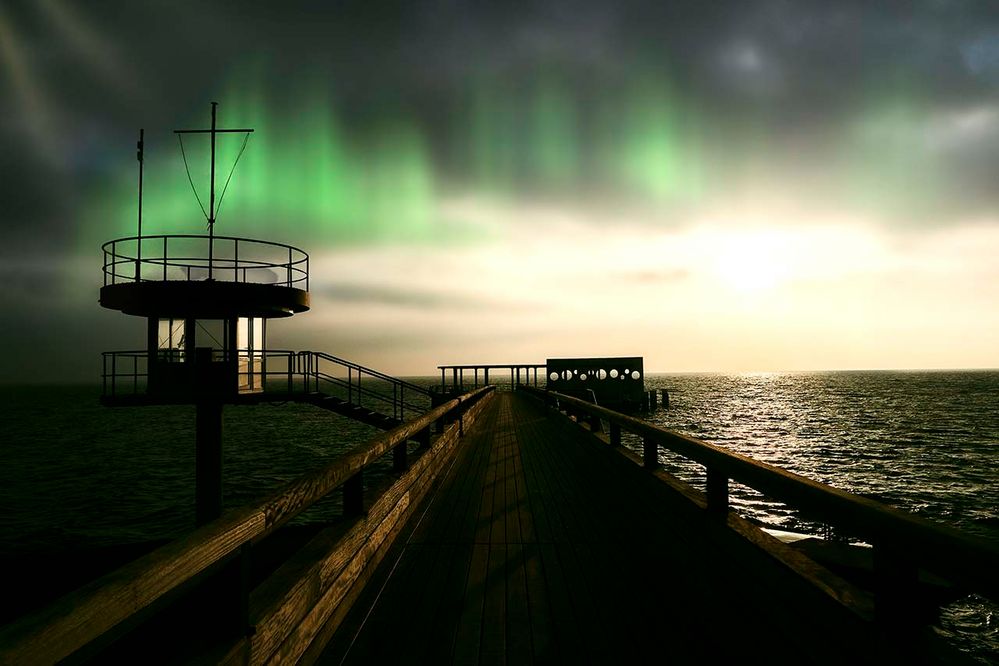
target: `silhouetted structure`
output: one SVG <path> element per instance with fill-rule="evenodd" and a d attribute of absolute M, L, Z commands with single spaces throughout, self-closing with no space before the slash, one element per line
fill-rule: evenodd
<path fill-rule="evenodd" d="M 609 357 L 607 358 L 551 358 L 547 360 L 546 370 L 549 389 L 587 400 L 595 400 L 600 405 L 629 408 L 638 408 L 646 405 L 647 396 L 644 389 L 644 361 L 642 357 Z"/>
<path fill-rule="evenodd" d="M 517 364 L 479 364 L 443 365 L 437 366 L 441 373 L 440 394 L 445 395 L 452 395 L 463 392 L 468 388 L 490 385 L 490 373 L 495 380 L 498 374 L 502 373 L 501 377 L 505 379 L 505 374 L 509 372 L 509 385 L 512 387 L 523 384 L 534 386 L 544 385 L 544 364 Z"/>
<path fill-rule="evenodd" d="M 192 403 L 197 405 L 197 521 L 201 524 L 219 516 L 221 509 L 222 454 L 221 450 L 222 404 L 235 401 L 240 394 L 260 393 L 264 390 L 267 320 L 308 311 L 309 256 L 298 248 L 275 242 L 215 235 L 216 208 L 215 185 L 215 148 L 217 133 L 253 131 L 219 129 L 216 125 L 217 103 L 212 103 L 211 128 L 204 130 L 178 130 L 182 133 L 208 134 L 211 142 L 211 177 L 207 235 L 141 235 L 141 169 L 144 143 L 139 135 L 140 193 L 139 236 L 115 239 L 104 244 L 104 284 L 100 292 L 101 306 L 148 320 L 145 350 L 104 353 L 104 389 L 102 399 L 107 404 L 143 404 Z M 130 385 L 131 391 L 121 392 L 119 384 Z"/>

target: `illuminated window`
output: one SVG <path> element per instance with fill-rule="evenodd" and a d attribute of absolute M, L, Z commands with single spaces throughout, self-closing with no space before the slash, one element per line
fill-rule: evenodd
<path fill-rule="evenodd" d="M 171 362 L 183 362 L 186 341 L 185 334 L 185 319 L 160 318 L 158 322 L 158 356 L 160 360 Z"/>

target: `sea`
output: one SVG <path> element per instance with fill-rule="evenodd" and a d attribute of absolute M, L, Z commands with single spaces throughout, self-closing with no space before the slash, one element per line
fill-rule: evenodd
<path fill-rule="evenodd" d="M 875 371 L 718 374 L 648 374 L 645 388 L 667 389 L 670 403 L 643 416 L 654 423 L 851 492 L 870 497 L 999 543 L 999 370 L 968 371 Z M 0 385 L 0 429 L 5 435 L 0 452 L 0 556 L 13 557 L 172 538 L 183 534 L 194 523 L 194 407 L 102 408 L 97 386 L 24 386 Z M 325 464 L 380 431 L 311 406 L 289 403 L 224 408 L 224 500 L 227 507 L 240 506 L 273 492 L 305 472 Z M 983 663 L 999 663 L 999 607 L 974 595 L 943 608 L 938 630 L 948 641 Z M 853 535 L 839 534 L 737 483 L 731 489 L 733 505 L 745 517 L 777 530 L 852 541 Z M 677 476 L 703 488 L 703 469 L 664 453 L 662 463 Z M 297 518 L 299 522 L 318 521 L 339 513 L 338 492 Z M 430 387 L 439 379 L 428 377 L 407 379 Z M 624 441 L 638 449 L 639 441 Z"/>

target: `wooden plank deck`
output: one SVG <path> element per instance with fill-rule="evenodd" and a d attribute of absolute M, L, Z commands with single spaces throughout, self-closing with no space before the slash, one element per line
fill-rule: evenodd
<path fill-rule="evenodd" d="M 548 412 L 525 396 L 500 393 L 466 438 L 452 466 L 410 522 L 319 659 L 321 664 L 418 663 L 436 664 L 631 663 L 651 654 L 674 662 L 861 663 L 891 657 L 870 648 L 874 644 L 864 624 L 689 504 L 629 461 L 561 417 Z"/>

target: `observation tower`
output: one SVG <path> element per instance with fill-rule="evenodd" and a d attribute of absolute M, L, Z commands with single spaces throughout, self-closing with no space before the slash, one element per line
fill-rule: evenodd
<path fill-rule="evenodd" d="M 140 130 L 137 157 L 139 162 L 138 235 L 109 241 L 103 245 L 103 285 L 100 291 L 100 306 L 147 320 L 144 350 L 104 352 L 102 403 L 112 405 L 196 404 L 197 522 L 203 524 L 221 515 L 222 405 L 272 399 L 265 378 L 288 375 L 281 392 L 289 394 L 297 357 L 291 352 L 272 352 L 267 349 L 268 320 L 288 317 L 309 310 L 309 256 L 294 246 L 262 240 L 215 235 L 214 225 L 224 193 L 216 201 L 216 143 L 219 134 L 242 133 L 248 138 L 253 129 L 222 129 L 217 126 L 217 103 L 212 101 L 210 129 L 175 130 L 183 148 L 183 136 L 207 134 L 211 144 L 210 194 L 206 214 L 207 234 L 142 235 L 142 188 L 143 134 Z"/>

